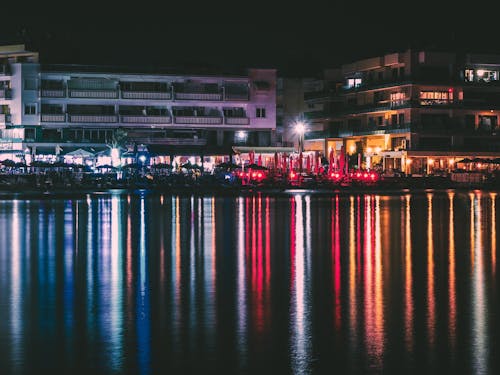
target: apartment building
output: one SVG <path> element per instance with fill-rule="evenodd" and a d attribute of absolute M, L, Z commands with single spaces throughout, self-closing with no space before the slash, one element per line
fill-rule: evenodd
<path fill-rule="evenodd" d="M 117 131 L 125 135 L 125 142 L 128 147 L 141 146 L 156 154 L 172 155 L 229 155 L 234 145 L 251 146 L 270 146 L 275 142 L 276 116 L 276 71 L 272 69 L 251 69 L 235 74 L 212 74 L 175 71 L 171 69 L 152 72 L 122 67 L 108 67 L 73 65 L 47 65 L 40 63 L 38 53 L 26 51 L 24 45 L 0 46 L 0 149 L 4 152 L 37 154 L 43 152 L 56 154 L 80 147 L 103 149 L 116 140 Z"/>
<path fill-rule="evenodd" d="M 414 174 L 453 169 L 455 163 L 464 158 L 496 158 L 500 156 L 500 138 L 498 119 L 500 112 L 500 56 L 473 54 L 462 55 L 447 52 L 406 50 L 402 52 L 387 54 L 342 65 L 337 75 L 323 76 L 325 89 L 305 97 L 307 102 L 323 103 L 325 109 L 313 118 L 320 130 L 306 134 L 306 150 L 318 150 L 324 153 L 333 148 L 338 150 L 343 146 L 348 154 L 363 156 L 352 160 L 362 160 L 362 168 L 370 168 L 378 164 L 385 170 L 397 169 Z"/>

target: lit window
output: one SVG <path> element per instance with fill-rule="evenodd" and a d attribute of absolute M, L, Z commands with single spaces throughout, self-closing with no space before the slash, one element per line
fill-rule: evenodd
<path fill-rule="evenodd" d="M 259 108 L 261 107 L 257 108 L 256 109 L 256 117 L 259 118 L 265 118 L 266 116 L 266 109 L 264 108 Z"/>
<path fill-rule="evenodd" d="M 391 93 L 390 96 L 391 107 L 398 106 L 403 105 L 405 102 L 405 93 L 401 92 L 397 92 L 399 93 Z"/>
<path fill-rule="evenodd" d="M 450 104 L 453 100 L 453 90 L 449 89 L 448 91 L 420 91 L 420 105 L 429 105 Z"/>
<path fill-rule="evenodd" d="M 347 88 L 353 88 L 361 86 L 362 80 L 361 78 L 348 78 L 347 81 Z"/>

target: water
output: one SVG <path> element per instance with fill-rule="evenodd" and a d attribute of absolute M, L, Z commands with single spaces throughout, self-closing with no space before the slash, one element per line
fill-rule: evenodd
<path fill-rule="evenodd" d="M 500 372 L 500 346 L 497 241 L 498 196 L 493 192 L 449 192 L 411 194 L 318 196 L 313 194 L 243 197 L 182 197 L 143 193 L 90 195 L 83 199 L 0 200 L 0 374 L 157 374 L 162 373 L 299 374 L 412 373 L 495 374 Z"/>

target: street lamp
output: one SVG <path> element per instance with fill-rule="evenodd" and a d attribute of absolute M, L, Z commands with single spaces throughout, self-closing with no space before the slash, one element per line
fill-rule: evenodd
<path fill-rule="evenodd" d="M 304 122 L 300 121 L 298 121 L 295 126 L 295 130 L 299 137 L 299 151 L 302 152 L 303 150 L 304 136 L 305 130 L 305 126 Z"/>

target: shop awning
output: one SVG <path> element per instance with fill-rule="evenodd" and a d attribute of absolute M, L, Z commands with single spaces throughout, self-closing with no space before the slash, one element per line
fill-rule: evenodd
<path fill-rule="evenodd" d="M 293 153 L 298 151 L 293 147 L 262 147 L 240 146 L 233 146 L 232 148 L 234 152 L 234 153 L 239 154 L 253 152 L 256 154 L 264 154 L 285 153 Z"/>

